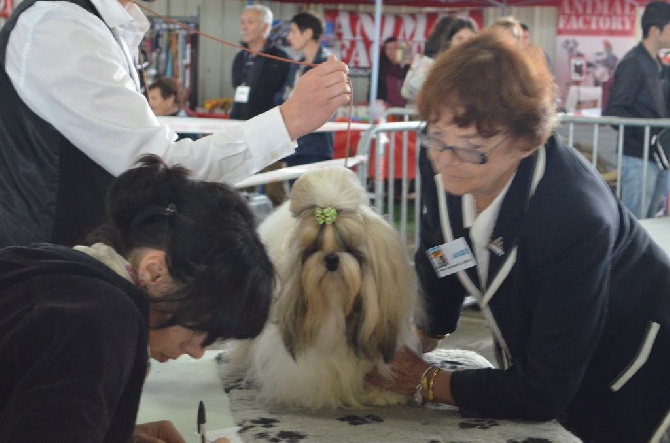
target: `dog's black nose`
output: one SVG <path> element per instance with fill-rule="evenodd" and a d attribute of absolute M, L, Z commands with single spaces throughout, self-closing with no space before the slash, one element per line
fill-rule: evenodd
<path fill-rule="evenodd" d="M 333 253 L 328 253 L 330 254 L 325 255 L 324 259 L 327 270 L 331 272 L 336 271 L 338 268 L 339 262 L 339 258 L 337 254 Z"/>

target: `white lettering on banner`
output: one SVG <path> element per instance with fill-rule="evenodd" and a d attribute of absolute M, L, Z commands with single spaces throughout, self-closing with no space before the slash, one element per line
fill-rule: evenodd
<path fill-rule="evenodd" d="M 559 16 L 559 22 L 558 26 L 564 31 L 572 33 L 578 33 L 581 31 L 587 31 L 608 33 L 612 31 L 617 32 L 623 32 L 634 31 L 634 22 L 632 17 L 613 16 L 607 17 L 599 16 Z"/>
<path fill-rule="evenodd" d="M 342 61 L 348 63 L 350 67 L 363 68 L 371 67 L 375 26 L 374 25 L 374 14 L 334 10 L 325 10 L 324 15 L 325 21 L 334 25 L 329 27 L 333 33 L 331 41 L 336 42 L 333 51 Z M 413 13 L 411 14 L 383 14 L 380 29 L 380 37 L 381 41 L 390 36 L 395 36 L 399 41 L 409 45 L 412 55 L 422 51 L 423 45 L 428 35 L 439 15 L 435 13 Z M 472 18 L 480 27 L 482 20 L 481 11 L 471 11 L 468 13 L 464 12 L 460 16 Z"/>
<path fill-rule="evenodd" d="M 559 5 L 557 35 L 598 35 L 621 36 L 634 36 L 636 15 L 634 6 L 626 0 L 562 0 Z"/>

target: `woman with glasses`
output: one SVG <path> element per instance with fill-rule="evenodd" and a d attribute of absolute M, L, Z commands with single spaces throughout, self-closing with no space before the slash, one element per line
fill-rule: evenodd
<path fill-rule="evenodd" d="M 418 98 L 418 111 L 426 123 L 420 134 L 423 144 L 420 160 L 424 198 L 420 243 L 415 258 L 428 316 L 419 326 L 424 352 L 434 349 L 448 334 L 456 329 L 464 297 L 475 296 L 493 331 L 499 354 L 498 368 L 450 372 L 431 367 L 409 349 L 398 353 L 391 362 L 393 381 L 378 371 L 369 376 L 371 384 L 409 395 L 422 403 L 428 401 L 456 405 L 464 416 L 525 420 L 558 420 L 584 441 L 607 442 L 658 441 L 670 423 L 670 260 L 619 201 L 595 169 L 555 134 L 554 83 L 543 58 L 532 59 L 517 46 L 486 32 L 438 56 Z"/>

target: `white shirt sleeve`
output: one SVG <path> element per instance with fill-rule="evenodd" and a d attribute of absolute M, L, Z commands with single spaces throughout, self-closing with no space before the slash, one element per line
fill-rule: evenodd
<path fill-rule="evenodd" d="M 194 177 L 205 180 L 237 183 L 265 166 L 294 152 L 295 144 L 290 138 L 278 108 L 229 129 L 195 141 L 186 139 L 175 142 L 176 134 L 166 126 L 159 124 L 144 96 L 138 92 L 129 71 L 126 55 L 108 28 L 99 18 L 68 2 L 38 2 L 22 14 L 10 36 L 7 49 L 6 70 L 19 95 L 29 108 L 52 125 L 90 158 L 114 175 L 118 175 L 133 165 L 142 154 L 159 154 L 169 165 L 180 164 L 190 169 Z"/>

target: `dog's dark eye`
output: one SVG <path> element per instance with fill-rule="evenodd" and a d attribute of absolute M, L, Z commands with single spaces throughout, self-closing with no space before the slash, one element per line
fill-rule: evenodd
<path fill-rule="evenodd" d="M 364 254 L 360 251 L 356 249 L 346 248 L 346 252 L 354 257 L 361 265 L 365 262 L 365 258 Z"/>

